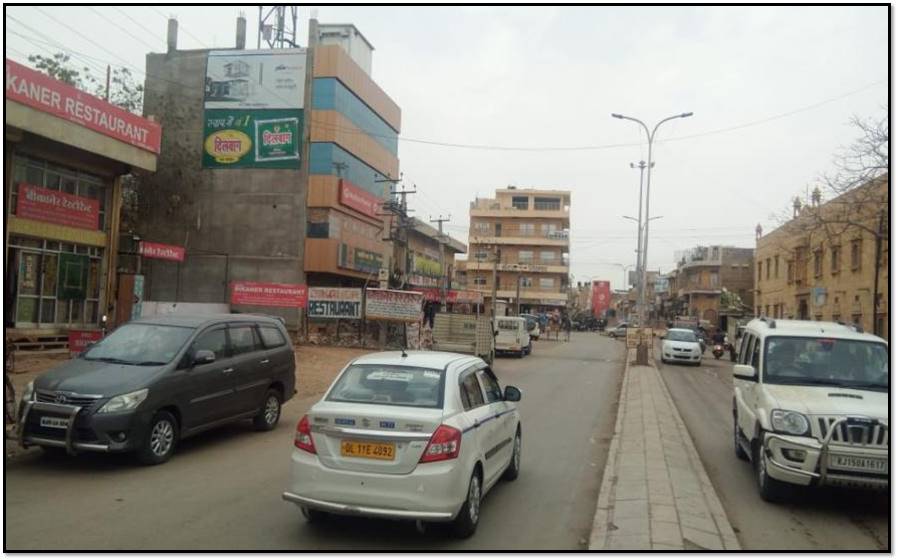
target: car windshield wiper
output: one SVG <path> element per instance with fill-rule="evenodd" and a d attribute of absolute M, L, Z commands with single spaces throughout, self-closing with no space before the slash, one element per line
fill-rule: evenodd
<path fill-rule="evenodd" d="M 839 384 L 840 387 L 859 389 L 882 389 L 887 390 L 889 386 L 879 383 L 853 383 L 849 384 Z"/>
<path fill-rule="evenodd" d="M 774 383 L 790 385 L 811 385 L 834 386 L 842 386 L 839 384 L 832 380 L 816 379 L 812 378 L 802 379 L 793 379 L 788 378 L 784 379 L 771 379 L 770 382 Z"/>
<path fill-rule="evenodd" d="M 87 359 L 99 361 L 116 364 L 134 365 L 136 363 L 131 361 L 117 358 L 107 357 L 101 357 L 97 358 L 87 358 Z"/>
<path fill-rule="evenodd" d="M 164 364 L 167 362 L 156 361 L 144 361 L 140 362 L 135 362 L 131 365 L 142 366 L 166 365 Z"/>

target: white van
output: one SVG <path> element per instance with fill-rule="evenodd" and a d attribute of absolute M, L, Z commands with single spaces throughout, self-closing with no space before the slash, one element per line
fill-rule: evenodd
<path fill-rule="evenodd" d="M 527 355 L 532 351 L 530 336 L 527 329 L 527 320 L 522 317 L 498 317 L 496 320 L 496 330 L 495 349 L 497 354 L 503 352 L 516 354 L 522 358 Z"/>

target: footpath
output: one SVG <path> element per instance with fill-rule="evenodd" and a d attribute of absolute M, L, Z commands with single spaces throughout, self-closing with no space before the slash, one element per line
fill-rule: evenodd
<path fill-rule="evenodd" d="M 687 430 L 654 362 L 647 366 L 635 366 L 635 348 L 628 351 L 615 429 L 600 490 L 589 546 L 589 550 L 737 550 L 741 548 Z"/>

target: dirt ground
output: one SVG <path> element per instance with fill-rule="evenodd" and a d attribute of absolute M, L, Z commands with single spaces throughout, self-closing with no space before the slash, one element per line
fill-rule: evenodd
<path fill-rule="evenodd" d="M 297 397 L 302 398 L 317 395 L 326 391 L 336 376 L 349 361 L 359 356 L 374 352 L 370 349 L 321 346 L 303 345 L 296 347 L 295 352 L 296 361 Z"/>

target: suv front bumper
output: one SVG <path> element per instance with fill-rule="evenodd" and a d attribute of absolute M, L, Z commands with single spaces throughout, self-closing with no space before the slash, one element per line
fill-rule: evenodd
<path fill-rule="evenodd" d="M 812 437 L 785 435 L 766 432 L 762 451 L 766 453 L 768 475 L 774 479 L 798 485 L 807 486 L 813 484 L 819 486 L 847 486 L 877 489 L 889 489 L 889 448 L 864 445 L 850 445 L 832 442 L 832 436 L 837 426 L 847 420 L 843 419 L 833 424 L 828 433 L 822 442 Z M 861 466 L 833 466 L 832 461 L 835 456 L 849 458 L 852 462 L 864 465 L 884 465 L 885 470 Z"/>
<path fill-rule="evenodd" d="M 32 401 L 25 401 L 21 404 L 18 422 L 18 440 L 20 445 L 26 448 L 32 445 L 63 448 L 72 455 L 79 451 L 112 452 L 123 452 L 132 450 L 145 436 L 149 418 L 145 418 L 137 411 L 102 414 L 89 414 L 80 406 Z M 41 413 L 68 420 L 65 428 L 39 429 Z M 115 438 L 115 434 L 121 434 L 125 437 Z"/>

